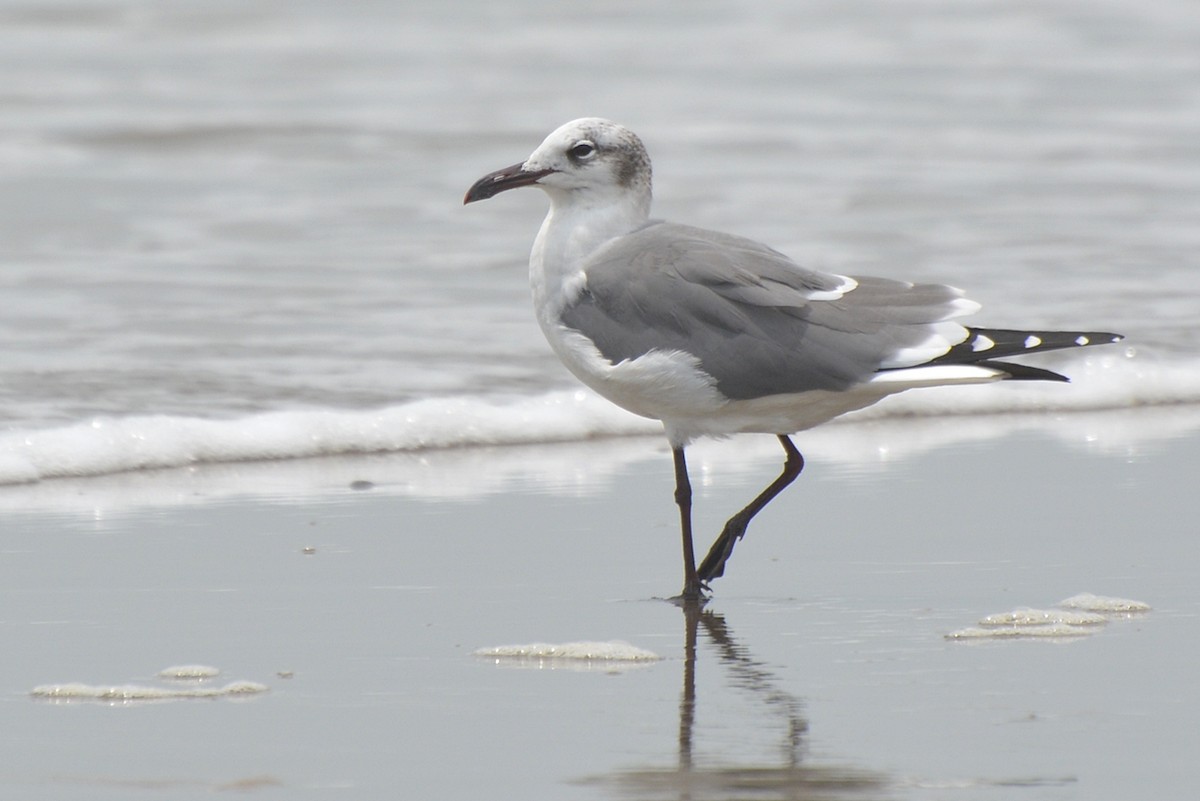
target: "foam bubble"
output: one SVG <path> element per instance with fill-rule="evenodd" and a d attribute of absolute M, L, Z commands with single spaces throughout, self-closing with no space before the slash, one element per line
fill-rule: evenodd
<path fill-rule="evenodd" d="M 1151 611 L 1152 607 L 1148 604 L 1140 601 L 1122 598 L 1101 596 L 1090 593 L 1081 593 L 1060 601 L 1059 606 L 1070 609 L 1078 609 L 1100 613 L 1142 613 Z"/>
<path fill-rule="evenodd" d="M 949 640 L 1011 639 L 1024 638 L 1041 638 L 1050 639 L 1073 638 L 1087 636 L 1092 633 L 1089 628 L 1061 623 L 1055 623 L 1044 625 L 1019 625 L 976 627 L 963 628 L 946 634 L 945 638 Z"/>
<path fill-rule="evenodd" d="M 111 703 L 129 703 L 163 701 L 186 699 L 209 699 L 251 696 L 269 692 L 267 685 L 249 681 L 235 681 L 220 687 L 161 687 L 134 684 L 116 685 L 91 685 L 83 683 L 46 684 L 35 687 L 29 694 L 34 698 L 59 702 L 93 701 Z"/>
<path fill-rule="evenodd" d="M 220 670 L 215 667 L 203 665 L 178 665 L 165 668 L 157 674 L 161 678 L 176 680 L 203 680 L 215 678 L 220 674 Z"/>
<path fill-rule="evenodd" d="M 652 652 L 621 641 L 598 642 L 594 641 L 579 641 L 559 644 L 539 643 L 520 645 L 505 645 L 480 649 L 474 652 L 477 656 L 498 660 L 577 662 L 631 663 L 659 661 L 662 657 Z"/>
<path fill-rule="evenodd" d="M 978 626 L 955 630 L 945 635 L 948 640 L 970 640 L 1036 638 L 1058 639 L 1087 636 L 1096 632 L 1111 620 L 1113 615 L 1150 611 L 1150 606 L 1139 601 L 1099 596 L 1089 593 L 1082 593 L 1060 602 L 1059 609 L 1040 609 L 1024 607 L 1001 613 L 989 615 L 978 621 Z"/>
<path fill-rule="evenodd" d="M 988 627 L 1009 626 L 1013 627 L 1030 626 L 1042 626 L 1058 624 L 1073 626 L 1093 626 L 1106 624 L 1109 620 L 1102 615 L 1086 612 L 1075 612 L 1064 610 L 1050 610 L 1022 608 L 1007 612 L 986 616 L 979 621 L 979 626 Z"/>

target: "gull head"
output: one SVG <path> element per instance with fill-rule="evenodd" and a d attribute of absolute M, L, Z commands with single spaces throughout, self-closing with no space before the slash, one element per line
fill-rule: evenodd
<path fill-rule="evenodd" d="M 651 167 L 649 157 L 640 139 L 631 131 L 609 120 L 598 118 L 581 118 L 565 124 L 550 134 L 525 161 L 488 174 L 475 183 L 466 193 L 464 204 L 493 197 L 503 191 L 524 186 L 537 186 L 549 194 L 553 203 L 583 202 L 594 205 L 615 201 L 628 203 L 632 199 L 638 205 L 648 209 L 651 191 Z"/>

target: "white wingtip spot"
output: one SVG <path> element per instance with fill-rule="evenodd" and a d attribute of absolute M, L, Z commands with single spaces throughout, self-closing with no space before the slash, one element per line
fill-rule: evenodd
<path fill-rule="evenodd" d="M 1090 343 L 1090 339 L 1086 336 L 1080 335 L 1075 340 L 1075 344 L 1081 346 L 1085 346 Z"/>
<path fill-rule="evenodd" d="M 995 346 L 995 342 L 987 336 L 980 334 L 978 334 L 971 344 L 972 351 L 977 352 L 989 350 Z"/>
<path fill-rule="evenodd" d="M 946 315 L 941 319 L 950 319 L 962 316 L 966 316 L 977 312 L 983 307 L 979 303 L 964 297 L 957 297 L 946 306 Z"/>
<path fill-rule="evenodd" d="M 1024 346 L 1027 348 L 1035 348 L 1042 344 L 1042 339 L 1034 335 L 1029 335 L 1024 342 Z"/>
<path fill-rule="evenodd" d="M 809 300 L 818 301 L 833 301 L 841 299 L 844 295 L 852 291 L 858 287 L 858 281 L 851 277 L 838 275 L 834 276 L 841 279 L 842 283 L 834 289 L 825 291 L 814 290 L 809 292 L 807 296 Z"/>

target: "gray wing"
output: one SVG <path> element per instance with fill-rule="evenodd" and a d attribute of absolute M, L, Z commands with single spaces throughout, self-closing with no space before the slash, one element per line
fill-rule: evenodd
<path fill-rule="evenodd" d="M 907 365 L 905 355 L 927 350 L 936 333 L 935 324 L 964 311 L 961 293 L 952 287 L 914 284 L 875 278 L 858 278 L 853 290 L 841 292 L 845 278 L 805 269 L 781 254 L 752 240 L 665 222 L 653 222 L 604 246 L 585 263 L 586 289 L 562 312 L 562 322 L 592 340 L 605 358 L 615 363 L 656 351 L 683 351 L 694 355 L 727 398 L 745 399 L 811 390 L 841 390 L 867 379 L 880 369 Z M 935 346 L 931 358 L 944 352 Z"/>

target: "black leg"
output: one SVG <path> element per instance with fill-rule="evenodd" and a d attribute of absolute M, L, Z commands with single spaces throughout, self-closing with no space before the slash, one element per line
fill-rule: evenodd
<path fill-rule="evenodd" d="M 793 481 L 801 472 L 804 466 L 804 459 L 787 436 L 779 434 L 778 438 L 787 455 L 782 472 L 769 486 L 744 508 L 728 520 L 719 536 L 700 565 L 697 574 L 701 582 L 706 583 L 723 575 L 726 563 L 730 559 L 735 543 L 743 537 L 752 518 Z"/>
<path fill-rule="evenodd" d="M 691 519 L 692 492 L 683 447 L 676 447 L 673 451 L 676 484 L 675 499 L 680 511 L 680 515 L 685 581 L 682 596 L 682 600 L 695 600 L 701 598 L 701 584 L 695 564 Z"/>

